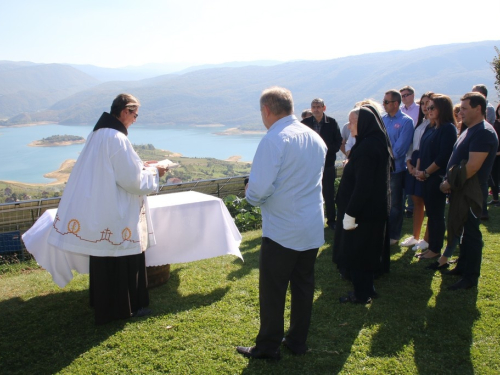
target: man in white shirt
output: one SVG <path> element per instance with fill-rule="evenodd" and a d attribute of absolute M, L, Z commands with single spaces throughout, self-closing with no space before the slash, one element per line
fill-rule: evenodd
<path fill-rule="evenodd" d="M 316 132 L 300 123 L 293 114 L 293 100 L 290 90 L 278 87 L 273 87 L 263 91 L 260 102 L 262 120 L 268 131 L 261 141 L 255 155 L 246 191 L 246 199 L 250 204 L 261 207 L 262 217 L 262 240 L 259 264 L 259 273 L 260 331 L 256 339 L 256 345 L 251 347 L 238 346 L 236 350 L 247 358 L 280 360 L 280 347 L 282 343 L 296 356 L 307 352 L 306 340 L 310 323 L 314 291 L 314 266 L 319 247 L 324 244 L 323 202 L 321 188 L 322 177 L 327 148 L 323 140 Z M 287 288 L 290 283 L 292 297 L 290 330 L 284 339 L 284 312 Z"/>
<path fill-rule="evenodd" d="M 409 116 L 413 119 L 413 125 L 417 124 L 418 120 L 419 112 L 419 105 L 415 103 L 415 90 L 410 86 L 405 86 L 399 90 L 402 98 L 401 111 Z"/>

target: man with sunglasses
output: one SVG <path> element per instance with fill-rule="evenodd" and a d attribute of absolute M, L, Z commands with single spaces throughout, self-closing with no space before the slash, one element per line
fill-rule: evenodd
<path fill-rule="evenodd" d="M 403 183 L 406 170 L 406 155 L 413 138 L 414 127 L 412 118 L 402 112 L 400 108 L 402 99 L 399 91 L 395 90 L 390 90 L 385 93 L 383 104 L 386 113 L 382 118 L 391 142 L 395 160 L 395 169 L 391 174 L 390 182 L 391 192 L 391 205 L 389 221 L 389 225 L 390 245 L 397 244 L 401 236 L 403 217 Z"/>
<path fill-rule="evenodd" d="M 104 112 L 97 122 L 86 143 L 72 171 L 62 197 L 48 242 L 61 250 L 89 256 L 89 278 L 90 304 L 94 309 L 95 323 L 99 325 L 107 323 L 113 320 L 150 315 L 145 258 L 145 250 L 155 242 L 146 195 L 158 191 L 159 185 L 159 178 L 165 174 L 166 168 L 159 166 L 150 166 L 148 162 L 143 162 L 134 150 L 127 136 L 130 127 L 137 120 L 140 103 L 138 99 L 129 94 L 119 94 L 113 101 L 110 112 Z"/>
<path fill-rule="evenodd" d="M 410 86 L 405 86 L 399 90 L 402 100 L 401 111 L 409 116 L 413 119 L 414 124 L 416 124 L 418 120 L 419 110 L 419 105 L 415 103 L 414 99 L 415 97 L 415 90 Z"/>

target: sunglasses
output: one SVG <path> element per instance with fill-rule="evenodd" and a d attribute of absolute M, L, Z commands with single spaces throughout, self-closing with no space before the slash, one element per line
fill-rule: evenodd
<path fill-rule="evenodd" d="M 413 93 L 409 94 L 404 94 L 403 93 L 402 98 L 405 98 L 409 96 L 413 95 Z"/>
<path fill-rule="evenodd" d="M 135 119 L 137 119 L 138 115 L 139 114 L 135 113 L 131 110 L 129 110 L 129 113 L 133 114 Z"/>
<path fill-rule="evenodd" d="M 383 100 L 383 104 L 388 105 L 389 103 L 396 102 L 396 100 L 391 101 L 385 100 Z"/>
<path fill-rule="evenodd" d="M 428 106 L 427 109 L 428 111 L 432 111 L 437 108 L 433 105 L 430 106 Z"/>

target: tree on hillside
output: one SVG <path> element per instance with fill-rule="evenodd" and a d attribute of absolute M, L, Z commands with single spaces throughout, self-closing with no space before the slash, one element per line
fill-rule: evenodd
<path fill-rule="evenodd" d="M 497 91 L 498 96 L 500 97 L 500 50 L 499 48 L 495 46 L 495 50 L 497 54 L 498 55 L 493 58 L 493 60 L 490 64 L 495 74 L 495 88 Z"/>

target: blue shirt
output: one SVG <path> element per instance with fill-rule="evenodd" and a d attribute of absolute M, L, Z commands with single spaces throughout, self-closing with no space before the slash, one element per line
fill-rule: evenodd
<path fill-rule="evenodd" d="M 253 162 L 246 194 L 246 199 L 250 204 L 261 207 L 263 227 L 262 236 L 267 237 L 285 247 L 293 250 L 302 251 L 320 247 L 324 242 L 324 218 L 321 180 L 327 149 L 326 145 L 320 136 L 310 128 L 300 123 L 293 114 L 280 119 L 272 125 L 259 144 Z"/>
<path fill-rule="evenodd" d="M 413 119 L 399 110 L 393 117 L 386 113 L 382 118 L 391 142 L 392 147 L 395 160 L 395 173 L 401 172 L 406 170 L 406 154 L 409 148 L 413 138 L 414 127 L 413 126 Z"/>

